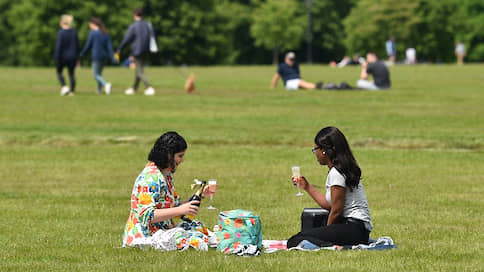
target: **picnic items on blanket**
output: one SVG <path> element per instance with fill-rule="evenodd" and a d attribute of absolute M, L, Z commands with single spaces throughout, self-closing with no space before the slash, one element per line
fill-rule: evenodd
<path fill-rule="evenodd" d="M 196 221 L 189 222 L 183 222 L 179 224 L 174 228 L 166 230 L 159 230 L 149 237 L 141 238 L 133 241 L 132 246 L 144 249 L 151 247 L 158 250 L 163 251 L 185 250 L 191 247 L 198 250 L 207 251 L 208 249 L 209 237 L 208 239 L 209 232 L 205 226 L 200 222 Z"/>
<path fill-rule="evenodd" d="M 362 244 L 353 246 L 349 246 L 352 248 L 343 248 L 346 249 L 351 249 L 355 250 L 356 249 L 377 250 L 384 250 L 388 249 L 397 248 L 397 245 L 395 245 L 393 240 L 391 237 L 387 236 L 383 236 L 375 240 L 370 238 L 369 240 L 369 244 L 368 245 Z"/>
<path fill-rule="evenodd" d="M 328 225 L 327 224 L 327 220 L 328 220 L 329 213 L 330 212 L 325 209 L 321 208 L 304 208 L 304 209 L 301 216 L 301 232 Z"/>
<path fill-rule="evenodd" d="M 235 248 L 232 252 L 233 255 L 248 257 L 252 257 L 259 256 L 261 253 L 261 249 L 255 245 L 248 245 L 250 246 L 240 244 L 237 248 Z"/>
<path fill-rule="evenodd" d="M 263 253 L 272 253 L 280 251 L 300 250 L 305 251 L 333 250 L 386 250 L 390 249 L 397 248 L 397 245 L 395 245 L 391 237 L 383 236 L 375 240 L 370 237 L 368 246 L 364 244 L 356 245 L 336 246 L 325 247 L 321 247 L 317 246 L 306 240 L 303 240 L 296 248 L 287 249 L 287 240 L 263 240 L 262 244 L 264 249 Z"/>
<path fill-rule="evenodd" d="M 195 180 L 195 184 L 192 185 L 192 189 L 196 188 L 198 185 L 198 188 L 196 192 L 190 197 L 188 201 L 201 201 L 197 204 L 192 204 L 199 207 L 200 207 L 201 202 L 202 198 L 202 195 L 206 186 L 207 186 L 207 182 L 205 181 L 201 181 Z M 190 214 L 188 215 L 183 215 L 182 214 L 181 219 L 187 222 L 192 222 L 195 216 Z"/>
<path fill-rule="evenodd" d="M 264 251 L 262 252 L 267 253 L 271 253 L 283 250 L 286 251 L 287 249 L 287 240 L 264 240 L 263 239 L 262 244 Z"/>
<path fill-rule="evenodd" d="M 219 230 L 217 233 L 219 243 L 216 250 L 226 253 L 232 253 L 241 245 L 249 246 L 253 245 L 261 249 L 262 241 L 262 225 L 259 216 L 258 216 L 247 210 L 238 209 L 236 210 L 224 211 L 219 214 Z"/>

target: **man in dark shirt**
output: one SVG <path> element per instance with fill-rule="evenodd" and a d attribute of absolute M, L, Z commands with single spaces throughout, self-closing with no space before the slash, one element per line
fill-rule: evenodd
<path fill-rule="evenodd" d="M 378 90 L 389 89 L 391 86 L 389 70 L 386 66 L 383 61 L 379 60 L 374 52 L 369 52 L 366 57 L 366 62 L 362 64 L 362 70 L 360 76 L 361 79 L 357 81 L 357 87 L 361 89 L 372 90 Z M 368 80 L 369 75 L 372 75 L 373 81 Z"/>
<path fill-rule="evenodd" d="M 298 63 L 295 62 L 295 52 L 288 52 L 285 57 L 285 61 L 279 65 L 278 69 L 276 73 L 273 77 L 271 84 L 271 88 L 275 88 L 277 84 L 278 79 L 282 77 L 286 90 L 298 90 L 299 88 L 304 89 L 314 89 L 319 88 L 320 90 L 322 86 L 322 82 L 315 84 L 305 81 L 301 79 L 300 74 Z"/>
<path fill-rule="evenodd" d="M 136 75 L 133 87 L 126 90 L 125 95 L 133 95 L 138 88 L 140 80 L 144 83 L 146 89 L 144 92 L 145 95 L 154 95 L 155 91 L 152 87 L 144 73 L 144 67 L 146 64 L 146 60 L 150 50 L 150 37 L 152 30 L 148 23 L 142 19 L 143 11 L 141 8 L 136 8 L 133 13 L 133 18 L 135 22 L 130 25 L 116 53 L 118 56 L 123 47 L 130 43 L 131 43 L 131 54 L 134 58 L 134 62 L 136 67 Z"/>

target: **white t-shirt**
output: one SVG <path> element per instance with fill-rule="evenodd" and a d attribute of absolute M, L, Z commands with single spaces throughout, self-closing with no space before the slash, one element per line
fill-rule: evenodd
<path fill-rule="evenodd" d="M 331 196 L 331 187 L 337 185 L 345 188 L 345 200 L 343 213 L 343 217 L 347 218 L 349 217 L 357 219 L 364 221 L 366 229 L 371 232 L 373 226 L 370 215 L 369 207 L 365 191 L 361 182 L 361 180 L 358 186 L 351 191 L 346 185 L 345 181 L 345 177 L 334 167 L 329 171 L 327 178 L 325 188 L 326 186 L 326 200 L 332 205 Z"/>

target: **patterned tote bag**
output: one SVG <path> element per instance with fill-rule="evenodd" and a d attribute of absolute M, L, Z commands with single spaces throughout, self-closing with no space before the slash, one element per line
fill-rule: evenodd
<path fill-rule="evenodd" d="M 240 245 L 255 245 L 259 248 L 261 248 L 262 240 L 262 225 L 259 216 L 258 216 L 247 210 L 238 209 L 236 210 L 224 211 L 219 214 L 219 230 L 217 234 L 218 242 L 217 250 L 226 253 L 232 253 L 232 251 Z"/>

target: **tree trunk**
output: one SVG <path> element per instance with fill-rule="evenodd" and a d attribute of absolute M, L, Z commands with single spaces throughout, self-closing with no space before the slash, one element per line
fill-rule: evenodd
<path fill-rule="evenodd" d="M 279 50 L 277 46 L 278 45 L 274 46 L 273 51 L 273 65 L 277 65 L 279 61 Z"/>

